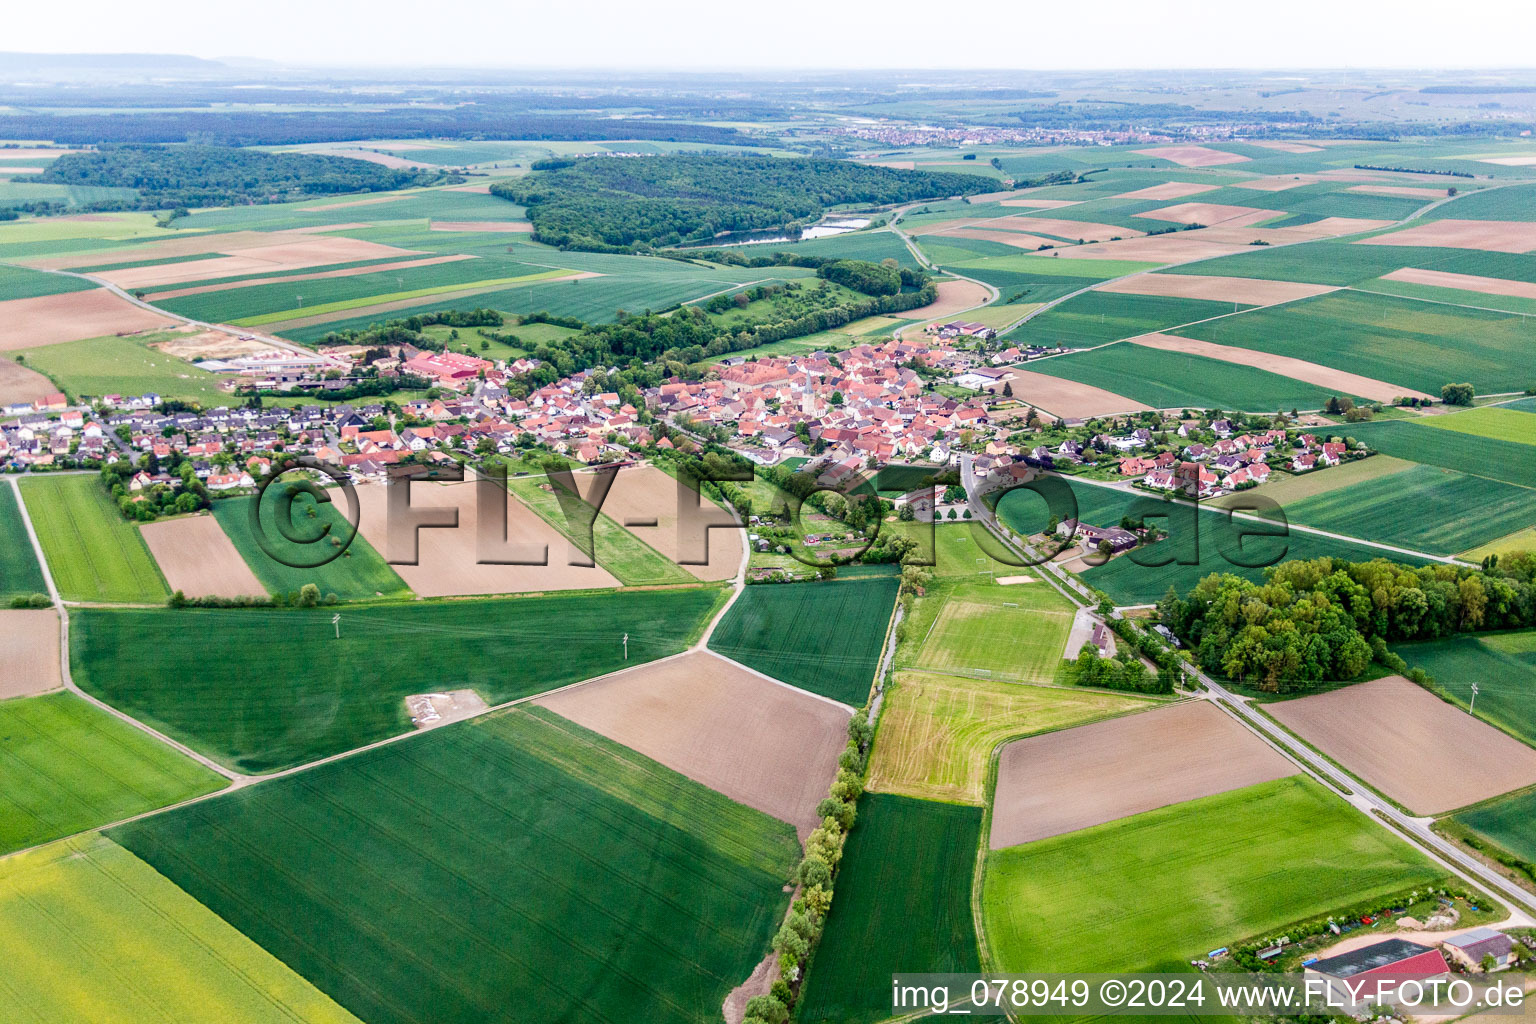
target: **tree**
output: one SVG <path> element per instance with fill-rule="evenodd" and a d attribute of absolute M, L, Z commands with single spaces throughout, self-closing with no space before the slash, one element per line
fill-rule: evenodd
<path fill-rule="evenodd" d="M 1106 539 L 1099 542 L 1096 549 L 1099 555 L 1105 558 L 1109 558 L 1113 551 L 1113 547 L 1110 541 Z"/>
<path fill-rule="evenodd" d="M 840 390 L 834 390 L 831 396 L 830 401 L 833 406 L 840 406 L 844 403 L 845 399 Z"/>
<path fill-rule="evenodd" d="M 1471 406 L 1475 397 L 1475 391 L 1473 385 L 1469 383 L 1463 383 L 1457 384 L 1453 383 L 1444 385 L 1441 390 L 1442 400 L 1445 404 L 1450 405 Z"/>
<path fill-rule="evenodd" d="M 321 598 L 320 591 L 315 583 L 306 583 L 300 588 L 295 604 L 299 607 L 309 608 L 318 606 Z"/>
<path fill-rule="evenodd" d="M 1014 397 L 1014 393 L 1010 382 L 1005 382 L 1002 391 L 1003 397 L 1008 398 Z"/>

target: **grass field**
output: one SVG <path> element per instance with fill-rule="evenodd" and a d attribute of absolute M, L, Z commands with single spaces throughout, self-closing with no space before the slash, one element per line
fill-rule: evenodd
<path fill-rule="evenodd" d="M 0 702 L 0 854 L 62 837 L 222 788 L 220 776 L 70 693 L 58 693 Z"/>
<path fill-rule="evenodd" d="M 994 852 L 988 856 L 983 894 L 985 925 L 999 968 L 1010 971 L 1126 971 L 1163 969 L 1214 948 L 1266 934 L 1285 925 L 1345 905 L 1440 880 L 1443 874 L 1411 848 L 1309 779 L 1290 777 L 1152 811 L 1088 829 Z M 1041 913 L 1044 907 L 1070 908 L 1070 913 Z"/>
<path fill-rule="evenodd" d="M 890 976 L 902 972 L 976 973 L 980 967 L 970 900 L 982 814 L 981 809 L 872 793 L 860 802 L 858 823 L 847 841 L 837 895 L 799 1001 L 798 1020 L 807 1024 L 863 1024 L 887 1019 L 891 1015 Z"/>
<path fill-rule="evenodd" d="M 1260 411 L 1321 408 L 1331 393 L 1316 386 L 1256 368 L 1192 355 L 1152 349 L 1132 344 L 1118 344 L 1088 351 L 1029 362 L 1028 370 L 1096 386 L 1153 407 Z M 1029 395 L 1022 392 L 1017 397 L 1028 401 Z"/>
<path fill-rule="evenodd" d="M 1250 495 L 1260 495 L 1268 497 L 1287 508 L 1292 503 L 1414 468 L 1414 463 L 1384 455 L 1376 455 L 1367 459 L 1348 462 L 1336 467 L 1294 475 L 1272 477 L 1270 482 L 1252 490 L 1219 496 L 1208 501 L 1209 505 L 1215 507 L 1241 506 Z"/>
<path fill-rule="evenodd" d="M 89 395 L 158 393 L 164 398 L 199 403 L 207 407 L 230 404 L 229 394 L 218 389 L 218 377 L 183 360 L 149 348 L 148 344 L 172 336 L 165 333 L 153 333 L 132 337 L 110 336 L 49 345 L 21 351 L 27 366 L 49 377 L 74 400 Z"/>
<path fill-rule="evenodd" d="M 1536 817 L 1536 789 L 1508 796 L 1453 816 L 1451 820 L 1462 825 L 1507 851 L 1528 862 L 1536 862 Z"/>
<path fill-rule="evenodd" d="M 907 626 L 909 637 L 922 637 L 911 658 L 911 667 L 958 675 L 1021 682 L 1051 682 L 1056 676 L 1076 607 L 1046 582 L 1002 586 L 989 582 L 943 585 L 930 588 Z"/>
<path fill-rule="evenodd" d="M 1410 461 L 1461 471 L 1473 476 L 1536 488 L 1536 446 L 1478 436 L 1457 431 L 1435 429 L 1419 421 L 1398 421 L 1350 424 L 1347 433 L 1379 452 Z"/>
<path fill-rule="evenodd" d="M 1437 554 L 1455 554 L 1536 524 L 1536 491 L 1435 467 L 1419 465 L 1391 475 L 1356 482 L 1351 486 L 1286 504 L 1285 514 L 1294 522 L 1361 538 Z"/>
<path fill-rule="evenodd" d="M 1082 724 L 1153 705 L 1148 699 L 1067 688 L 1046 687 L 953 677 L 924 672 L 898 671 L 896 686 L 888 691 L 871 760 L 870 789 L 928 799 L 977 804 L 984 802 L 987 765 L 993 751 L 1003 741 Z"/>
<path fill-rule="evenodd" d="M 493 705 L 622 668 L 626 664 L 620 635 L 629 632 L 628 665 L 679 652 L 691 642 L 724 593 L 716 587 L 682 590 L 580 594 L 498 600 L 363 606 L 341 610 L 341 640 L 335 640 L 331 609 L 151 610 L 81 610 L 71 617 L 75 680 L 91 693 L 243 772 L 268 772 L 343 751 L 410 729 L 404 696 L 470 687 Z"/>
<path fill-rule="evenodd" d="M 95 474 L 33 477 L 22 482 L 22 495 L 57 586 L 65 600 L 161 603 L 169 596 L 163 577 L 134 525 L 124 520 Z"/>
<path fill-rule="evenodd" d="M 1168 329 L 1249 308 L 1231 303 L 1183 298 L 1091 291 L 1068 300 L 1042 313 L 1007 335 L 1007 340 L 1017 345 L 1063 346 L 1084 348 L 1134 336 Z"/>
<path fill-rule="evenodd" d="M 604 514 L 599 513 L 592 530 L 595 562 L 627 586 L 694 583 L 697 579 Z M 568 539 L 572 539 L 569 524 L 554 493 L 541 489 L 545 477 L 509 477 L 508 486 L 516 498 Z"/>
<path fill-rule="evenodd" d="M 501 289 L 524 286 L 536 281 L 569 276 L 568 272 L 561 270 L 545 270 L 513 276 L 480 279 L 454 284 L 447 284 L 400 291 L 366 295 L 308 306 L 291 308 L 228 320 L 235 326 L 253 327 L 390 303 L 475 290 L 491 292 Z M 472 297 L 444 299 L 461 308 Z M 358 281 L 364 278 L 339 278 L 342 281 Z M 479 307 L 480 302 L 470 303 Z"/>
<path fill-rule="evenodd" d="M 779 252 L 791 252 L 799 255 L 829 256 L 841 259 L 855 259 L 878 263 L 887 258 L 894 258 L 904 267 L 916 269 L 917 263 L 910 251 L 897 235 L 887 230 L 873 229 L 791 243 L 767 243 L 721 247 L 725 251 L 732 251 L 751 257 Z"/>
<path fill-rule="evenodd" d="M 1423 418 L 1423 424 L 1437 428 L 1456 431 L 1475 436 L 1532 445 L 1536 445 L 1536 413 L 1499 407 L 1483 407 L 1450 414 Z"/>
<path fill-rule="evenodd" d="M 1003 560 L 1003 556 L 1018 560 L 1019 556 L 1010 555 L 1000 542 L 978 521 L 935 523 L 930 531 L 927 523 L 881 523 L 881 531 L 892 530 L 915 539 L 922 545 L 928 545 L 928 537 L 932 537 L 933 572 L 939 578 L 976 579 L 1030 574 L 1032 570 L 1020 564 Z M 926 546 L 918 549 L 926 555 Z"/>
<path fill-rule="evenodd" d="M 8 602 L 11 597 L 46 592 L 46 585 L 29 536 L 21 519 L 15 493 L 7 483 L 0 486 L 0 601 Z"/>
<path fill-rule="evenodd" d="M 1493 554 L 1503 555 L 1519 551 L 1536 551 L 1536 527 L 1517 532 L 1460 553 L 1460 557 L 1468 561 L 1479 562 L 1488 555 Z"/>
<path fill-rule="evenodd" d="M 1529 338 L 1536 321 L 1531 317 L 1345 290 L 1275 307 L 1268 307 L 1184 329 L 1183 334 L 1196 339 L 1302 359 L 1436 395 L 1445 383 L 1469 380 L 1479 391 L 1502 392 L 1530 386 Z M 1210 264 L 1214 274 L 1220 264 Z"/>
<path fill-rule="evenodd" d="M 1394 649 L 1411 665 L 1423 668 L 1433 676 L 1439 689 L 1465 708 L 1471 701 L 1470 684 L 1476 682 L 1479 687 L 1475 708 L 1478 716 L 1536 746 L 1536 655 L 1536 631 L 1518 631 L 1481 634 L 1465 634 L 1429 642 L 1400 645 Z"/>
<path fill-rule="evenodd" d="M 762 957 L 789 897 L 781 889 L 798 855 L 793 830 L 549 713 L 517 710 L 445 729 L 233 795 L 116 829 L 112 836 L 364 1020 L 377 1024 L 430 1020 L 441 1024 L 548 1020 L 717 1022 L 723 1000 Z"/>
<path fill-rule="evenodd" d="M 0 265 L 0 301 L 29 298 L 87 290 L 96 287 L 93 283 L 77 278 L 31 270 L 16 266 Z"/>
<path fill-rule="evenodd" d="M 324 594 L 334 593 L 343 600 L 365 600 L 380 597 L 404 597 L 410 593 L 404 581 L 359 532 L 340 557 L 315 569 L 295 568 L 275 559 L 262 548 L 249 522 L 250 510 L 256 496 L 221 499 L 213 503 L 213 514 L 255 575 L 275 595 L 297 592 L 306 583 L 314 582 Z M 315 508 L 314 532 L 329 524 L 333 535 L 344 537 L 350 531 L 346 523 L 345 498 L 338 492 L 330 492 L 331 504 L 317 503 L 306 494 L 295 501 L 292 509 L 295 528 L 311 534 L 306 509 Z M 289 543 L 277 529 L 277 499 L 274 494 L 261 504 L 265 535 L 278 553 L 295 561 L 313 560 L 319 556 L 311 546 Z"/>
<path fill-rule="evenodd" d="M 1530 256 L 1438 247 L 1357 245 L 1341 241 L 1322 240 L 1286 246 L 1261 247 L 1217 259 L 1173 267 L 1162 272 L 1241 277 L 1346 286 L 1372 280 L 1403 267 L 1421 267 L 1444 271 L 1528 281 L 1536 270 L 1536 262 Z"/>
<path fill-rule="evenodd" d="M 777 679 L 856 707 L 862 705 L 870 692 L 899 583 L 892 576 L 860 579 L 747 586 L 719 624 L 709 643 L 710 649 Z"/>
<path fill-rule="evenodd" d="M 240 1021 L 244 1024 L 360 1024 L 356 1019 L 272 955 L 129 852 L 99 835 L 90 835 L 0 861 L 0 939 L 9 960 L 7 977 L 0 981 L 0 1016 L 14 1022 L 99 1021 Z"/>
<path fill-rule="evenodd" d="M 1536 314 L 1536 299 L 1514 296 L 1492 294 L 1465 289 L 1451 288 L 1382 278 L 1356 285 L 1358 291 L 1398 296 L 1406 298 L 1426 300 L 1524 314 Z"/>

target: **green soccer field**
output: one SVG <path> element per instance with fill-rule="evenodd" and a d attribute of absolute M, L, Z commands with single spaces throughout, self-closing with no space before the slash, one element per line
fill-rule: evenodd
<path fill-rule="evenodd" d="M 131 853 L 96 833 L 0 861 L 0 946 L 7 951 L 8 971 L 23 984 L 0 984 L 0 1017 L 10 1021 L 239 1021 L 243 1024 L 359 1024 L 358 1020 L 269 953 Z"/>
<path fill-rule="evenodd" d="M 442 1024 L 559 1020 L 718 1022 L 723 1000 L 761 961 L 788 902 L 783 886 L 799 855 L 794 830 L 543 710 L 499 713 L 114 830 L 110 835 L 369 1024 L 430 1020 Z"/>
<path fill-rule="evenodd" d="M 710 649 L 782 681 L 856 707 L 865 703 L 873 683 L 899 582 L 890 576 L 816 582 L 748 585 L 717 626 L 709 644 Z"/>
<path fill-rule="evenodd" d="M 72 614 L 72 662 L 77 683 L 94 695 L 172 735 L 205 754 L 246 773 L 269 772 L 352 749 L 411 729 L 404 697 L 469 687 L 493 705 L 615 670 L 626 665 L 621 635 L 628 632 L 628 665 L 676 653 L 693 641 L 726 593 L 716 586 L 662 591 L 611 592 L 502 599 L 366 605 L 340 609 L 340 640 L 331 619 L 338 609 L 128 610 L 83 609 Z"/>
<path fill-rule="evenodd" d="M 1076 608 L 1045 581 L 1001 586 L 991 582 L 965 583 L 945 587 L 937 603 L 924 596 L 924 614 L 914 613 L 909 635 L 923 636 L 913 661 L 913 667 L 940 672 L 1018 682 L 1051 682 L 1056 676 Z M 927 607 L 930 603 L 937 605 L 936 612 Z"/>
<path fill-rule="evenodd" d="M 75 695 L 58 693 L 0 702 L 0 854 L 79 832 L 221 788 L 225 784 L 218 775 Z"/>
<path fill-rule="evenodd" d="M 22 484 L 22 495 L 57 586 L 65 600 L 111 602 L 162 603 L 169 595 L 164 578 L 135 526 L 124 519 L 95 474 L 29 477 Z"/>
<path fill-rule="evenodd" d="M 891 1016 L 890 976 L 894 973 L 976 973 L 980 968 L 970 900 L 982 815 L 982 809 L 872 793 L 860 801 L 858 822 L 845 848 L 836 898 L 802 993 L 798 1019 L 805 1024 L 865 1024 Z"/>
<path fill-rule="evenodd" d="M 1445 879 L 1441 871 L 1395 836 L 1310 780 L 1295 776 L 1171 806 L 1072 833 L 989 853 L 983 891 L 985 925 L 998 968 L 1008 971 L 1129 971 L 1162 969 L 1220 946 L 1232 945 L 1333 909 Z"/>

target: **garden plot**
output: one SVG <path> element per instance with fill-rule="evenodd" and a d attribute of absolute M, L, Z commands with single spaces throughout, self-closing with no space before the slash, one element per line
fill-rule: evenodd
<path fill-rule="evenodd" d="M 995 850 L 1074 831 L 1170 805 L 1295 774 L 1295 766 L 1210 703 L 1198 701 L 1016 741 L 1001 749 L 989 846 Z"/>

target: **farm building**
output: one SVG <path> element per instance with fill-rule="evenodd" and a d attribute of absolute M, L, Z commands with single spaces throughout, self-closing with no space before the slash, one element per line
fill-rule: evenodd
<path fill-rule="evenodd" d="M 1408 980 L 1420 981 L 1448 975 L 1449 967 L 1440 951 L 1408 940 L 1393 938 L 1316 962 L 1306 968 L 1307 978 L 1320 977 L 1338 1001 L 1350 1003 L 1367 1000 L 1377 995 L 1389 992 L 1395 984 Z"/>
<path fill-rule="evenodd" d="M 1507 966 L 1513 958 L 1513 941 L 1508 935 L 1486 927 L 1480 927 L 1466 933 L 1446 939 L 1442 945 L 1452 957 L 1468 966 L 1480 966 L 1485 956 L 1492 955 L 1499 967 Z"/>
<path fill-rule="evenodd" d="M 1137 546 L 1138 538 L 1133 532 L 1118 527 L 1102 528 L 1081 523 L 1077 520 L 1069 519 L 1058 524 L 1057 535 L 1064 537 L 1075 537 L 1087 549 L 1095 548 L 1102 542 L 1107 541 L 1110 545 L 1112 553 L 1117 554 Z"/>

